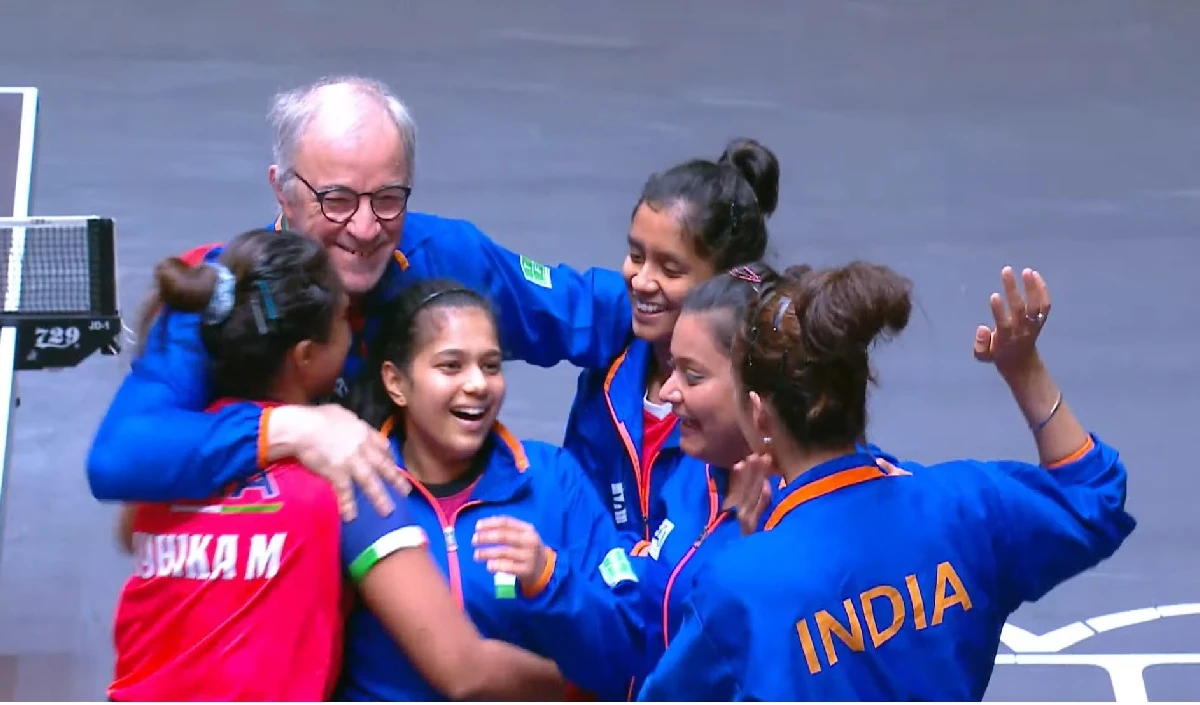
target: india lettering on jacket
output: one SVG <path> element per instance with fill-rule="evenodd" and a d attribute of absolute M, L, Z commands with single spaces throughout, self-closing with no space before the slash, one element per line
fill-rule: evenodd
<path fill-rule="evenodd" d="M 232 579 L 239 578 L 248 580 L 273 578 L 279 571 L 287 533 L 281 532 L 272 534 L 256 534 L 240 536 L 235 534 L 158 534 L 134 533 L 134 544 L 138 562 L 135 570 L 137 575 L 145 579 L 169 577 L 199 580 Z"/>
<path fill-rule="evenodd" d="M 826 610 L 820 610 L 810 619 L 804 618 L 795 623 L 810 674 L 818 674 L 824 666 L 833 667 L 839 660 L 834 638 L 852 652 L 865 652 L 868 640 L 873 649 L 878 649 L 907 626 L 918 631 L 942 624 L 948 610 L 955 607 L 965 611 L 971 610 L 972 602 L 956 570 L 949 561 L 937 565 L 936 579 L 932 595 L 932 611 L 927 610 L 925 597 L 915 575 L 906 575 L 903 586 L 880 585 L 864 591 L 855 598 L 844 599 L 838 617 Z M 879 616 L 891 614 L 890 623 L 880 625 Z"/>

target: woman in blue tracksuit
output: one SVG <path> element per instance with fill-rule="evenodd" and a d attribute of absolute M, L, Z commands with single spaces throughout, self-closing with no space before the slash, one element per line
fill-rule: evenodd
<path fill-rule="evenodd" d="M 733 543 L 695 574 L 678 634 L 641 691 L 642 700 L 872 700 L 981 700 L 991 677 L 1002 627 L 1013 610 L 1111 556 L 1137 525 L 1125 509 L 1126 473 L 1115 450 L 1082 428 L 1040 359 L 1035 343 L 1050 311 L 1050 297 L 1040 274 L 1025 269 L 1023 297 L 1011 267 L 1002 271 L 1004 295 L 991 295 L 995 328 L 978 327 L 974 343 L 976 359 L 994 364 L 1031 429 L 1040 462 L 954 460 L 929 466 L 906 462 L 897 467 L 861 451 L 857 443 L 865 431 L 870 346 L 878 337 L 902 332 L 911 312 L 911 283 L 885 267 L 858 262 L 836 269 L 794 268 L 750 310 L 734 343 L 735 394 L 730 398 L 751 448 L 770 455 L 787 484 L 776 497 L 761 532 Z"/>
<path fill-rule="evenodd" d="M 771 286 L 778 274 L 761 262 L 734 268 L 691 289 L 681 305 L 671 342 L 672 373 L 662 387 L 662 397 L 671 403 L 679 425 L 681 455 L 655 501 L 654 515 L 662 518 L 650 540 L 638 542 L 633 551 L 633 566 L 639 578 L 645 637 L 643 658 L 638 663 L 607 647 L 625 636 L 596 639 L 565 624 L 561 648 L 570 652 L 589 651 L 593 663 L 606 663 L 608 672 L 618 671 L 624 663 L 631 666 L 626 697 L 636 696 L 643 675 L 651 670 L 676 632 L 682 617 L 681 605 L 697 569 L 714 553 L 742 534 L 734 504 L 740 502 L 753 511 L 753 497 L 730 496 L 730 467 L 738 473 L 749 473 L 742 460 L 751 453 L 728 402 L 734 392 L 730 348 L 738 325 L 763 288 Z M 514 552 L 538 555 L 539 538 L 535 527 L 512 521 L 505 532 L 488 533 L 488 542 L 509 544 Z M 632 624 L 617 617 L 605 623 L 611 632 L 630 628 Z M 743 477 L 745 487 L 761 487 L 761 477 Z M 531 623 L 539 624 L 541 616 L 531 615 Z"/>
<path fill-rule="evenodd" d="M 377 372 L 351 388 L 352 406 L 369 422 L 380 425 L 390 440 L 396 459 L 414 488 L 407 500 L 409 511 L 428 536 L 430 549 L 464 608 L 484 637 L 501 640 L 554 659 L 566 681 L 595 694 L 615 697 L 630 666 L 619 658 L 596 664 L 585 650 L 560 649 L 566 631 L 636 660 L 643 653 L 637 580 L 616 529 L 574 459 L 562 449 L 538 442 L 518 441 L 497 419 L 506 390 L 501 365 L 503 357 L 491 308 L 479 294 L 446 280 L 428 280 L 406 291 L 384 318 L 376 353 Z M 359 604 L 349 619 L 341 695 L 350 700 L 429 700 L 442 698 L 397 646 L 369 604 Z M 534 526 L 549 548 L 523 561 L 488 539 L 487 530 L 504 532 L 505 523 L 519 520 Z M 383 518 L 366 511 L 347 527 L 362 547 L 375 545 L 387 532 Z M 369 561 L 349 572 L 359 582 L 371 571 Z M 609 621 L 620 620 L 629 628 L 612 631 Z"/>
<path fill-rule="evenodd" d="M 758 262 L 739 266 L 692 289 L 684 300 L 671 340 L 672 372 L 662 390 L 679 421 L 680 447 L 684 455 L 658 495 L 655 515 L 661 518 L 648 542 L 634 546 L 635 564 L 655 612 L 647 615 L 646 672 L 652 669 L 680 627 L 682 602 L 691 586 L 693 576 L 712 554 L 742 534 L 735 505 L 743 501 L 747 510 L 763 480 L 742 466 L 751 451 L 728 404 L 733 388 L 731 347 L 737 325 L 763 289 L 771 287 L 778 276 L 768 265 Z M 731 469 L 749 494 L 731 496 Z M 637 695 L 636 682 L 629 695 Z"/>
<path fill-rule="evenodd" d="M 672 331 L 688 291 L 720 271 L 762 258 L 767 246 L 766 221 L 778 203 L 779 164 L 772 152 L 751 139 L 732 141 L 717 161 L 692 160 L 650 177 L 634 209 L 628 238 L 629 248 L 621 269 L 632 305 L 634 336 L 623 352 L 581 373 L 564 438 L 564 447 L 578 458 L 620 530 L 636 541 L 649 541 L 663 517 L 655 512 L 666 479 L 677 473 L 681 461 L 679 421 L 661 391 L 671 372 L 670 357 Z M 702 515 L 707 507 L 707 494 L 696 496 L 696 511 Z"/>

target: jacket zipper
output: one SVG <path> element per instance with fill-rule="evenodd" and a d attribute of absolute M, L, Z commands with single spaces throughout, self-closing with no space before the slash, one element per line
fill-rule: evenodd
<path fill-rule="evenodd" d="M 459 507 L 450 517 L 446 517 L 442 511 L 435 497 L 420 483 L 407 472 L 403 472 L 410 482 L 429 502 L 441 526 L 447 555 L 448 577 L 453 594 L 461 606 L 465 607 L 461 569 L 459 562 L 457 538 L 455 528 L 455 523 L 463 511 L 471 507 L 482 505 L 480 500 L 471 500 Z"/>
<path fill-rule="evenodd" d="M 665 586 L 662 608 L 662 622 L 664 647 L 669 647 L 670 637 L 668 633 L 670 596 L 675 580 L 702 543 L 723 520 L 729 516 L 728 512 L 721 512 L 708 524 L 672 571 Z"/>

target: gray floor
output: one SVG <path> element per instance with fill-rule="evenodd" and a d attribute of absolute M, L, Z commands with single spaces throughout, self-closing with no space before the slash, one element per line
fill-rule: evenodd
<path fill-rule="evenodd" d="M 1119 556 L 1020 612 L 1012 622 L 1035 634 L 1117 611 L 1200 602 L 1200 519 L 1194 507 L 1200 484 L 1189 446 L 1200 407 L 1196 328 L 1200 311 L 1195 262 L 1200 259 L 1200 2 L 1138 0 L 836 2 L 677 0 L 570 3 L 557 0 L 286 1 L 4 0 L 0 23 L 0 84 L 42 88 L 34 214 L 98 213 L 118 218 L 124 307 L 134 310 L 156 259 L 271 219 L 265 110 L 271 92 L 326 74 L 360 71 L 387 80 L 410 102 L 422 129 L 415 208 L 472 219 L 501 242 L 542 261 L 617 265 L 632 201 L 648 172 L 695 155 L 716 155 L 730 135 L 755 135 L 779 152 L 784 170 L 783 205 L 772 227 L 780 260 L 825 263 L 861 256 L 891 264 L 915 278 L 923 311 L 905 336 L 879 358 L 883 385 L 874 398 L 874 436 L 897 454 L 922 458 L 1033 454 L 1022 424 L 994 373 L 971 362 L 970 339 L 1003 264 L 1038 266 L 1054 289 L 1055 309 L 1044 351 L 1080 416 L 1122 450 L 1132 475 L 1130 504 L 1142 523 Z M 23 374 L 0 571 L 0 655 L 0 697 L 85 699 L 101 696 L 110 665 L 109 626 L 113 600 L 126 568 L 111 546 L 111 510 L 91 502 L 81 469 L 88 440 L 122 374 L 120 362 L 98 357 L 71 374 Z M 573 370 L 536 371 L 513 366 L 506 420 L 526 435 L 557 440 L 573 387 Z M 1107 674 L 1096 667 L 998 666 L 991 699 L 1112 700 Z M 1062 654 L 1200 653 L 1199 616 L 1181 616 L 1110 631 L 1067 647 Z M 1145 671 L 1148 694 L 1155 700 L 1200 698 L 1200 666 L 1158 666 Z"/>

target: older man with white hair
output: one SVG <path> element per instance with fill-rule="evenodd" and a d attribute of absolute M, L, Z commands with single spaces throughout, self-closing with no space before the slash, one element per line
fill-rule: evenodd
<path fill-rule="evenodd" d="M 406 285 L 420 278 L 448 277 L 484 293 L 495 304 L 505 356 L 548 368 L 564 360 L 580 366 L 601 367 L 619 354 L 629 335 L 631 308 L 619 273 L 595 268 L 581 274 L 565 266 L 547 267 L 497 245 L 469 222 L 407 211 L 413 187 L 416 129 L 406 107 L 381 82 L 359 77 L 324 80 L 277 96 L 269 117 L 275 135 L 269 179 L 281 210 L 274 227 L 302 232 L 324 243 L 351 296 L 354 339 L 342 380 L 364 373 L 365 354 L 376 334 L 381 308 Z M 385 514 L 393 506 L 380 480 L 403 485 L 385 438 L 338 405 L 261 407 L 247 403 L 204 412 L 213 397 L 197 316 L 174 313 L 159 320 L 143 353 L 134 363 L 99 428 L 88 456 L 88 475 L 93 495 L 102 500 L 145 501 L 204 499 L 282 458 L 293 457 L 334 483 L 344 516 L 354 516 L 354 483 Z M 193 263 L 215 260 L 221 246 L 205 246 L 184 256 Z"/>

